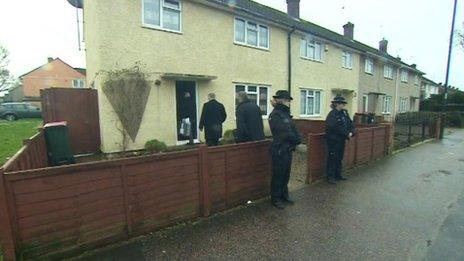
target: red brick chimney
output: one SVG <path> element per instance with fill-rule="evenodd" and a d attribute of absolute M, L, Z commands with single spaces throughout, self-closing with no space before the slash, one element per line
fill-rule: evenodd
<path fill-rule="evenodd" d="M 289 15 L 295 18 L 300 18 L 300 0 L 287 0 L 287 11 L 288 15 Z"/>
<path fill-rule="evenodd" d="M 382 52 L 387 53 L 388 43 L 388 42 L 384 37 L 379 43 L 379 50 Z"/>

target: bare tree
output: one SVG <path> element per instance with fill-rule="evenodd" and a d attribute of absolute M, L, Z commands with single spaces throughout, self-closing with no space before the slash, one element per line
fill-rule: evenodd
<path fill-rule="evenodd" d="M 10 83 L 12 83 L 12 77 L 7 67 L 9 63 L 9 57 L 8 59 L 9 54 L 7 49 L 2 46 L 0 46 L 0 92 L 5 91 L 10 87 Z"/>
<path fill-rule="evenodd" d="M 459 45 L 463 48 L 464 48 L 464 23 L 463 25 L 463 30 L 457 32 L 458 40 Z"/>

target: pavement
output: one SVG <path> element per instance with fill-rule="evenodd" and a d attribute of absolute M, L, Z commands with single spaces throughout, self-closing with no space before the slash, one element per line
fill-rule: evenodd
<path fill-rule="evenodd" d="M 309 185 L 291 192 L 296 204 L 283 210 L 273 209 L 267 199 L 193 223 L 186 224 L 81 256 L 76 260 L 464 260 L 464 130 L 450 130 L 444 140 L 425 143 L 346 173 L 349 179 L 334 186 L 323 182 Z"/>

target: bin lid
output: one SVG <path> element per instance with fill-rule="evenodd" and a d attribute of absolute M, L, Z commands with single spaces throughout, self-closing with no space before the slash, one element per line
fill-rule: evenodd
<path fill-rule="evenodd" d="M 67 122 L 65 121 L 60 121 L 58 122 L 51 122 L 44 125 L 44 129 L 45 128 L 60 126 L 67 126 Z"/>

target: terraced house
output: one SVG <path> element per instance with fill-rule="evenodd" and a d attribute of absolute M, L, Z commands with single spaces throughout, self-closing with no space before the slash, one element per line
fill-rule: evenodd
<path fill-rule="evenodd" d="M 400 108 L 399 96 L 408 99 L 409 109 L 418 105 L 410 101 L 419 95 L 419 88 L 415 86 L 415 77 L 423 73 L 387 54 L 387 50 L 377 50 L 353 39 L 354 25 L 350 23 L 344 26 L 344 35 L 339 34 L 299 18 L 299 0 L 287 0 L 288 12 L 284 13 L 249 0 L 101 0 L 85 2 L 84 10 L 88 84 L 100 90 L 104 80 L 99 72 L 130 67 L 140 61 L 151 76 L 153 82 L 139 132 L 135 140 L 130 142 L 129 149 L 140 149 L 148 139 L 158 138 L 171 145 L 184 142 L 178 136 L 180 116 L 187 107 L 196 108 L 191 117 L 197 122 L 199 113 L 208 93 L 215 92 L 218 99 L 225 105 L 228 116 L 224 129 L 235 128 L 234 110 L 236 106 L 235 93 L 245 90 L 261 109 L 268 133 L 267 117 L 272 109 L 268 101 L 277 89 L 289 89 L 295 100 L 291 108 L 295 118 L 324 119 L 329 111 L 330 100 L 336 95 L 344 95 L 348 100 L 350 113 L 366 111 L 391 115 Z M 102 150 L 108 152 L 119 150 L 120 134 L 115 127 L 118 118 L 106 96 L 101 91 L 99 97 Z M 183 97 L 188 92 L 193 99 L 194 107 L 185 106 Z M 399 69 L 407 72 L 407 84 L 397 78 Z M 199 131 L 195 130 L 196 139 L 201 139 Z"/>

